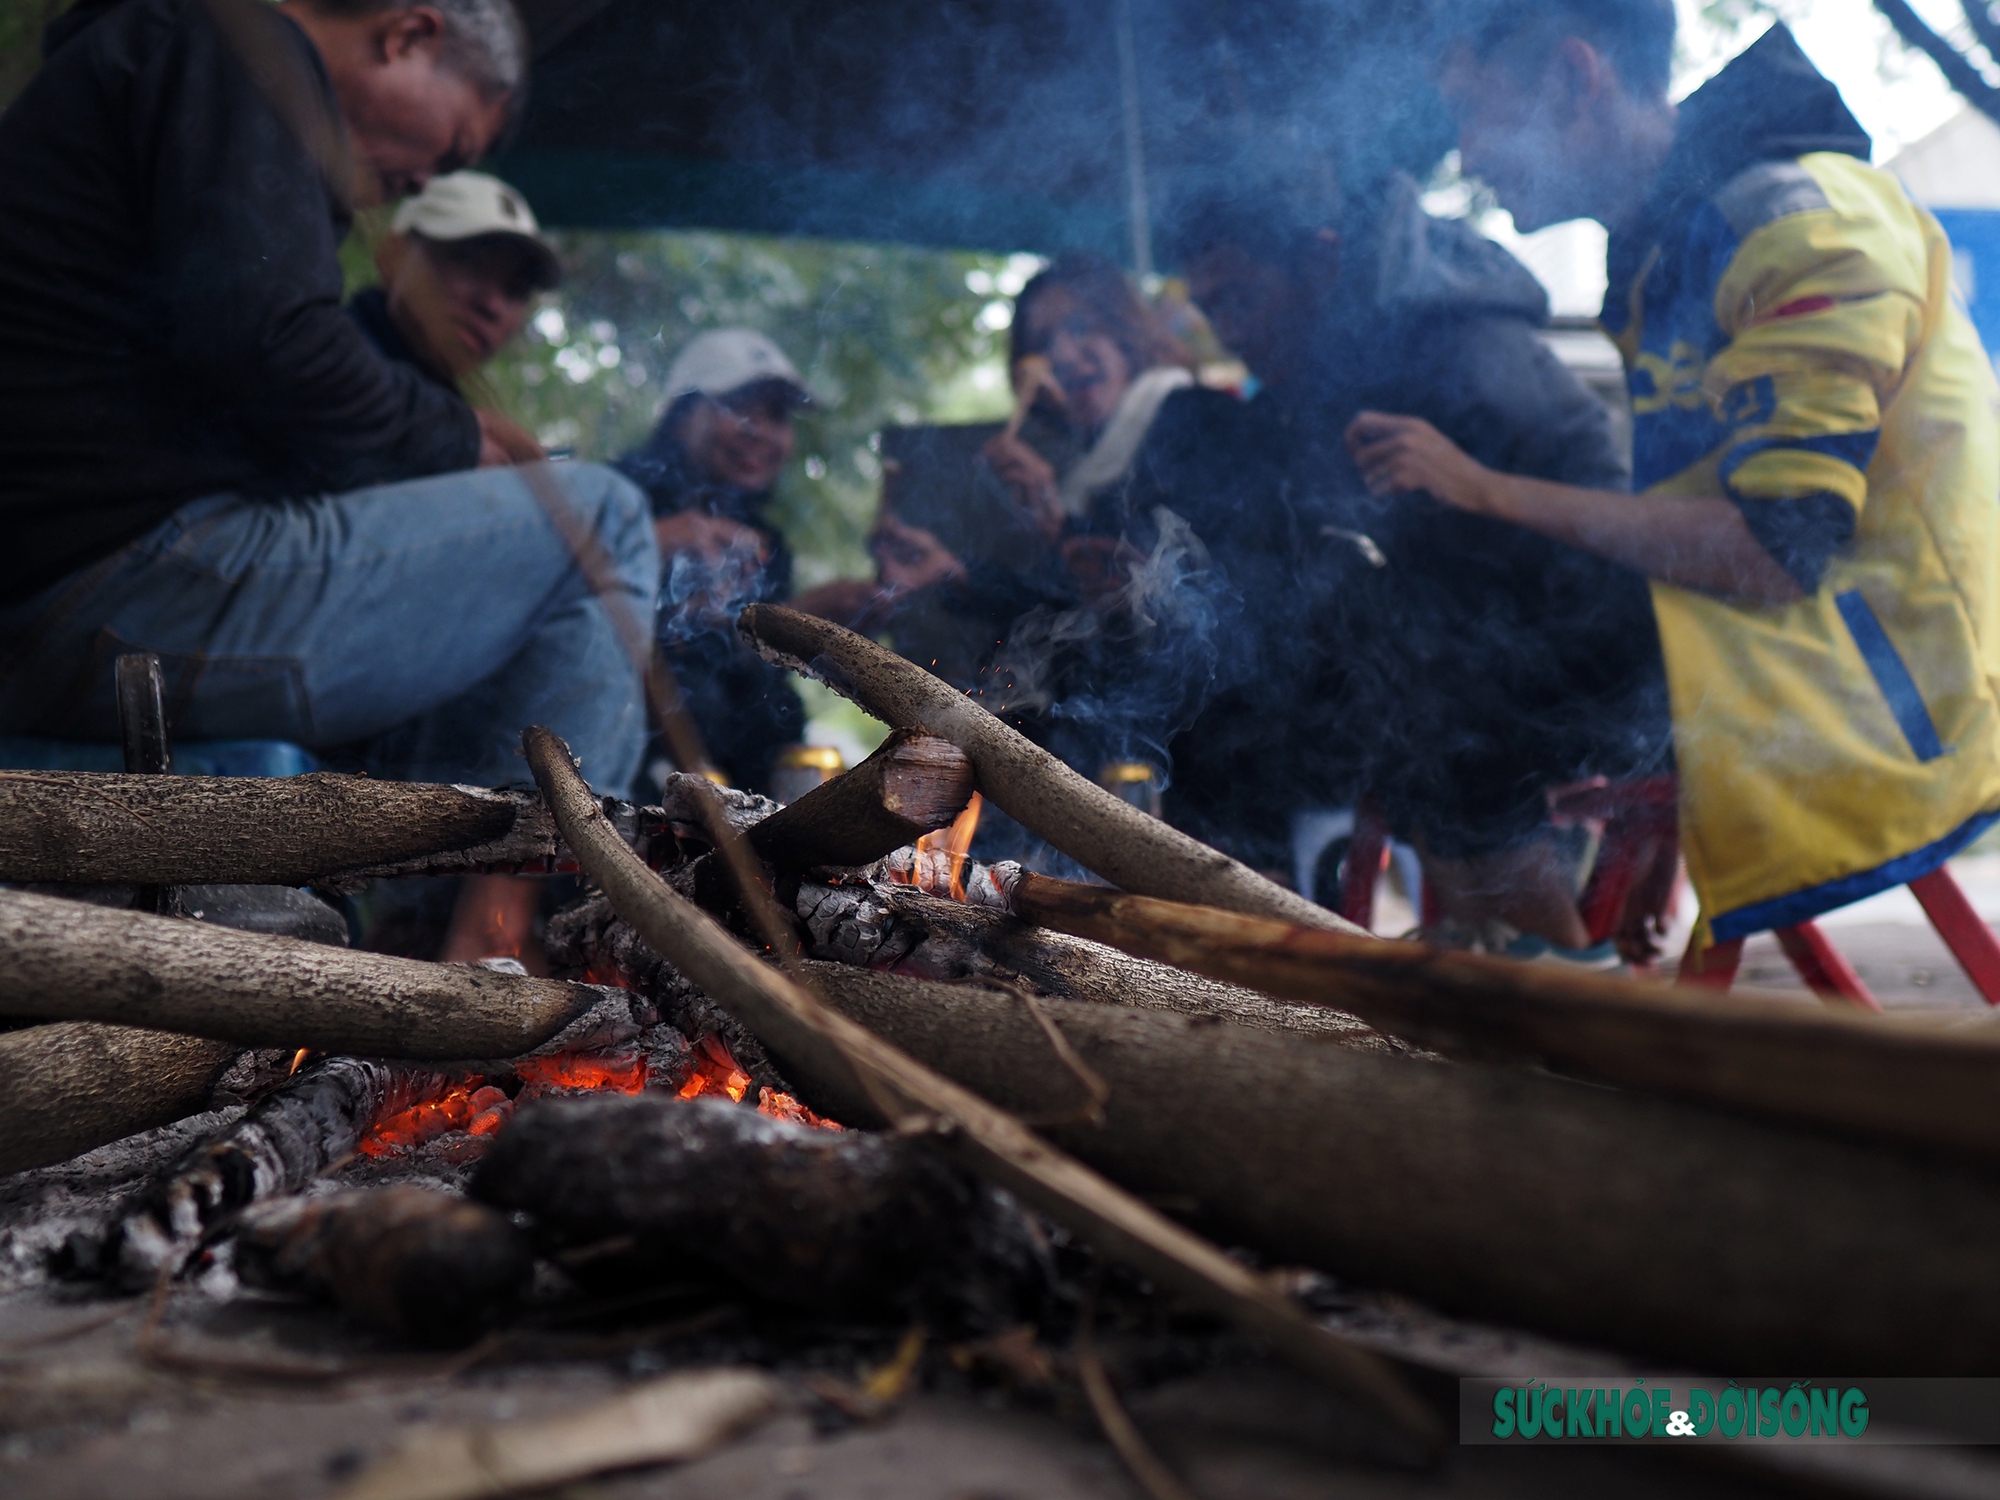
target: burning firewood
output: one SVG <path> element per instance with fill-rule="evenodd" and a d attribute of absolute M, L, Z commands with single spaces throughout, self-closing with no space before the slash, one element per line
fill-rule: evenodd
<path fill-rule="evenodd" d="M 972 768 L 961 751 L 947 740 L 916 731 L 896 731 L 859 766 L 811 791 L 796 802 L 751 826 L 747 835 L 752 848 L 767 862 L 788 870 L 864 865 L 951 823 L 974 794 Z"/>
<path fill-rule="evenodd" d="M 747 607 L 739 619 L 739 631 L 766 659 L 824 682 L 889 725 L 922 729 L 957 743 L 975 767 L 980 791 L 1034 833 L 1096 873 L 1128 890 L 1280 919 L 1311 927 L 1359 932 L 1327 910 L 1275 885 L 1236 861 L 1188 837 L 1078 774 L 949 685 L 875 643 L 836 625 L 770 604 Z"/>
<path fill-rule="evenodd" d="M 372 1122 L 446 1093 L 456 1081 L 444 1073 L 338 1056 L 311 1063 L 220 1134 L 197 1147 L 108 1228 L 102 1243 L 72 1245 L 75 1272 L 100 1275 L 134 1291 L 151 1285 L 162 1270 L 179 1271 L 207 1234 L 231 1215 L 257 1201 L 297 1191 L 334 1162 L 352 1155 Z"/>
<path fill-rule="evenodd" d="M 441 1060 L 520 1055 L 549 1039 L 605 998 L 594 987 L 390 957 L 15 891 L 0 891 L 0 1015 L 87 1020 L 158 1027 L 256 1046 L 301 1046 L 375 1056 Z"/>
<path fill-rule="evenodd" d="M 126 1027 L 67 1022 L 29 1027 L 0 1035 L 0 1175 L 58 1162 L 103 1144 L 207 1109 L 215 1083 L 241 1049 L 233 1044 Z"/>
<path fill-rule="evenodd" d="M 1526 1057 L 1602 1081 L 1676 1095 L 1860 1136 L 2000 1161 L 2000 1033 L 1989 1027 L 1827 1008 L 1740 990 L 1729 995 L 1586 974 L 1561 973 L 1486 956 L 1364 941 L 1228 912 L 1152 899 L 1026 874 L 1009 885 L 1013 909 L 1031 920 L 1293 1000 L 1339 1006 L 1400 1037 L 1449 1052 Z"/>
<path fill-rule="evenodd" d="M 234 1268 L 244 1283 L 269 1290 L 293 1290 L 332 1300 L 352 1314 L 385 1331 L 422 1343 L 457 1343 L 476 1335 L 519 1298 L 532 1276 L 533 1256 L 528 1240 L 505 1216 L 480 1204 L 423 1188 L 400 1186 L 308 1197 L 293 1196 L 251 1206 L 239 1219 L 234 1236 Z"/>
<path fill-rule="evenodd" d="M 1990 1273 L 2000 1214 L 1989 1173 L 1966 1164 L 1834 1139 L 1693 1106 L 1509 1069 L 1383 1056 L 1179 1016 L 1051 1000 L 1044 1007 L 1074 1049 L 1110 1085 L 1102 1124 L 1050 1124 L 1048 1137 L 1130 1191 L 1183 1202 L 1196 1224 L 1274 1259 L 1425 1298 L 1450 1310 L 1717 1369 L 1808 1366 L 1974 1373 L 1988 1368 L 2000 1336 L 2000 1286 Z M 1015 996 L 818 963 L 811 977 L 830 1005 L 921 1062 L 1023 1117 L 1075 1121 L 1088 1098 Z M 828 1070 L 815 1103 L 841 1112 L 865 1108 L 867 1097 Z M 1700 1295 L 1678 1295 L 1696 1274 Z"/>
<path fill-rule="evenodd" d="M 962 1163 L 1056 1218 L 1096 1247 L 1273 1346 L 1276 1351 L 1346 1392 L 1428 1449 L 1443 1440 L 1435 1415 L 1378 1359 L 1316 1327 L 1267 1282 L 1037 1137 L 1015 1119 L 821 1004 L 787 977 L 760 962 L 713 919 L 672 892 L 609 827 L 565 746 L 546 729 L 532 728 L 523 735 L 529 764 L 568 843 L 615 908 L 666 961 L 738 1015 L 815 1090 L 856 1100 L 866 1115 L 912 1129 L 938 1128 Z"/>
<path fill-rule="evenodd" d="M 975 1240 L 968 1221 L 1008 1212 L 923 1143 L 855 1132 L 831 1132 L 783 1122 L 719 1100 L 680 1101 L 656 1095 L 550 1101 L 527 1108 L 484 1157 L 470 1186 L 474 1197 L 497 1208 L 530 1215 L 545 1251 L 611 1244 L 621 1248 L 588 1260 L 590 1276 L 628 1283 L 666 1281 L 703 1267 L 772 1302 L 838 1315 L 882 1312 L 916 1295 L 928 1277 L 950 1279 L 963 1270 Z"/>

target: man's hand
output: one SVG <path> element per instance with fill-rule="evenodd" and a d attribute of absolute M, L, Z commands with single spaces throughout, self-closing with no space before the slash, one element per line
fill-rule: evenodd
<path fill-rule="evenodd" d="M 481 435 L 481 446 L 478 467 L 508 466 L 542 461 L 547 456 L 536 439 L 521 425 L 495 412 L 474 408 Z"/>
<path fill-rule="evenodd" d="M 1722 496 L 1657 496 L 1588 489 L 1494 471 L 1474 461 L 1429 423 L 1413 417 L 1364 412 L 1354 419 L 1344 436 L 1371 492 L 1389 494 L 1423 491 L 1456 508 L 1510 522 L 1675 586 L 1755 606 L 1788 604 L 1805 597 L 1800 587 L 1753 535 L 1736 503 Z"/>
<path fill-rule="evenodd" d="M 656 539 L 663 557 L 670 559 L 677 554 L 693 553 L 710 566 L 720 563 L 725 556 L 754 557 L 759 569 L 769 560 L 770 549 L 767 540 L 756 529 L 734 520 L 695 511 L 682 511 L 655 520 Z"/>
<path fill-rule="evenodd" d="M 1016 507 L 1026 521 L 1047 541 L 1053 543 L 1061 532 L 1065 519 L 1057 487 L 1057 477 L 1052 465 L 1035 450 L 1017 437 L 1000 434 L 988 440 L 982 451 L 986 461 L 1009 491 Z"/>
<path fill-rule="evenodd" d="M 1498 509 L 1494 492 L 1499 475 L 1467 456 L 1459 447 L 1422 418 L 1363 412 L 1346 428 L 1345 441 L 1371 493 L 1379 495 L 1425 491 L 1444 503 L 1475 513 L 1492 514 Z"/>

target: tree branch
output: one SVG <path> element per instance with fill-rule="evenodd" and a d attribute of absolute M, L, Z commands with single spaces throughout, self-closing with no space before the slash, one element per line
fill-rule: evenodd
<path fill-rule="evenodd" d="M 1951 86 L 1985 114 L 2000 124 L 2000 89 L 1995 89 L 1969 60 L 1929 27 L 1904 0 L 1875 0 L 1876 6 L 1906 43 L 1922 51 L 1935 62 Z M 1966 0 L 1967 15 L 1978 0 Z"/>

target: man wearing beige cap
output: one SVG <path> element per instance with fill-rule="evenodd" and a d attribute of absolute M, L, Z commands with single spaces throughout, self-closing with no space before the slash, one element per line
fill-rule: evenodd
<path fill-rule="evenodd" d="M 349 312 L 384 356 L 413 365 L 441 383 L 455 387 L 459 378 L 492 358 L 525 323 L 535 294 L 559 285 L 562 269 L 554 250 L 540 236 L 534 214 L 518 192 L 494 176 L 467 170 L 440 176 L 400 206 L 374 254 L 382 284 L 359 292 L 349 304 Z"/>

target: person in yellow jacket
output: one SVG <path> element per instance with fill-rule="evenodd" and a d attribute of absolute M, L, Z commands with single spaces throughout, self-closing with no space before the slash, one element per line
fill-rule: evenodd
<path fill-rule="evenodd" d="M 1991 823 L 2000 809 L 1999 433 L 1994 372 L 1950 286 L 1951 249 L 1937 223 L 1887 174 L 1867 165 L 1869 138 L 1780 24 L 1676 109 L 1665 97 L 1675 24 L 1671 0 L 1557 0 L 1497 7 L 1446 62 L 1439 83 L 1457 121 L 1465 170 L 1492 185 L 1523 231 L 1584 216 L 1610 231 L 1604 327 L 1622 349 L 1635 418 L 1634 495 L 1596 492 L 1498 474 L 1475 464 L 1421 421 L 1385 413 L 1357 418 L 1348 441 L 1376 492 L 1427 491 L 1445 502 L 1517 523 L 1638 570 L 1650 578 L 1671 702 L 1685 856 L 1702 905 L 1701 945 L 1792 924 L 1931 871 Z"/>

